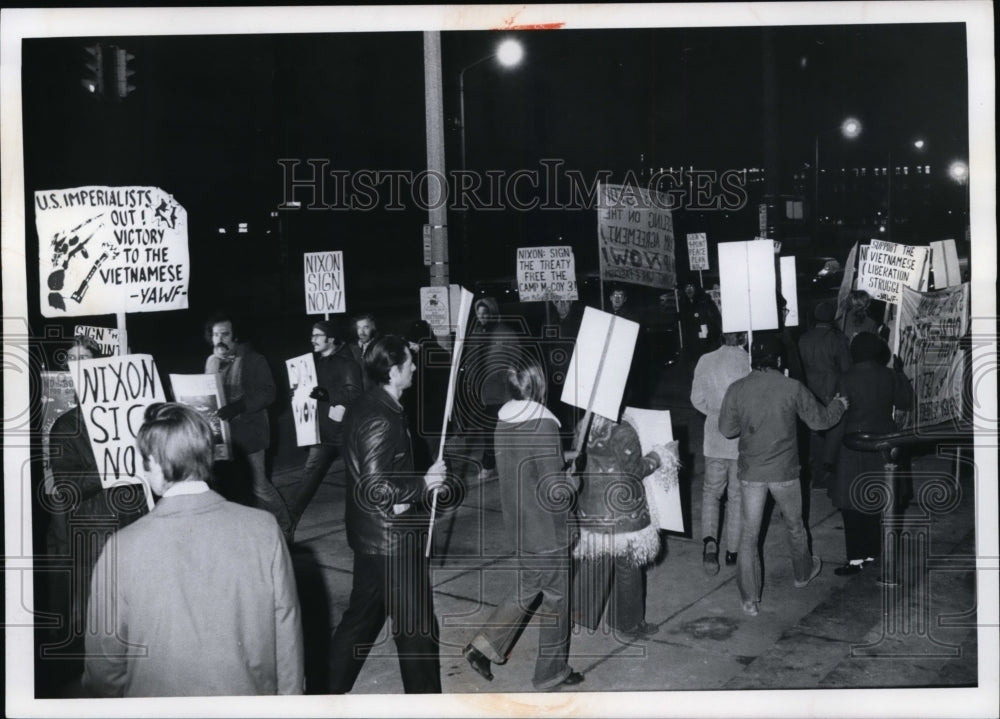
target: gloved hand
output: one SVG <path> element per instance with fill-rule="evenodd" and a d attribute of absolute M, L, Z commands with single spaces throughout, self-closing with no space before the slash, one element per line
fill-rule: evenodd
<path fill-rule="evenodd" d="M 245 411 L 246 408 L 244 400 L 239 400 L 225 405 L 217 411 L 217 415 L 221 420 L 228 421 Z"/>
<path fill-rule="evenodd" d="M 317 386 L 313 388 L 310 394 L 310 398 L 322 401 L 329 401 L 330 397 L 328 391 L 322 387 Z"/>
<path fill-rule="evenodd" d="M 895 371 L 899 372 L 903 372 L 903 363 L 901 359 L 898 355 L 893 355 L 893 367 Z"/>

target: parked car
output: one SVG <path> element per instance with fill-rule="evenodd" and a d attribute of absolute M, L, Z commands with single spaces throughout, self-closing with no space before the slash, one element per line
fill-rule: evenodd
<path fill-rule="evenodd" d="M 844 269 L 839 260 L 832 257 L 808 257 L 801 260 L 797 258 L 796 274 L 800 291 L 807 291 L 811 289 L 838 289 L 844 277 Z"/>

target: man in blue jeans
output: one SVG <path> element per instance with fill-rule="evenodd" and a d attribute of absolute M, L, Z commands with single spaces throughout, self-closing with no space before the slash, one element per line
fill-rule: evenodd
<path fill-rule="evenodd" d="M 313 347 L 317 384 L 311 391 L 310 397 L 317 400 L 317 411 L 319 430 L 319 443 L 310 447 L 296 494 L 288 504 L 292 536 L 301 517 L 333 463 L 340 456 L 343 443 L 342 423 L 346 410 L 363 392 L 363 382 L 360 369 L 347 344 L 338 342 L 334 325 L 328 321 L 318 321 L 312 326 L 311 341 Z"/>
<path fill-rule="evenodd" d="M 726 392 L 720 409 L 719 431 L 728 438 L 739 437 L 739 457 L 738 470 L 742 499 L 742 526 L 737 565 L 737 581 L 744 613 L 756 617 L 761 596 L 761 569 L 759 537 L 767 494 L 772 494 L 784 518 L 793 567 L 794 583 L 797 588 L 805 587 L 821 571 L 822 561 L 818 556 L 810 556 L 807 533 L 802 520 L 802 504 L 797 443 L 796 419 L 800 417 L 811 430 L 825 430 L 837 424 L 849 404 L 847 399 L 837 394 L 825 408 L 802 383 L 787 377 L 780 371 L 782 344 L 777 336 L 765 336 L 754 341 L 751 354 L 752 373 L 733 383 Z"/>

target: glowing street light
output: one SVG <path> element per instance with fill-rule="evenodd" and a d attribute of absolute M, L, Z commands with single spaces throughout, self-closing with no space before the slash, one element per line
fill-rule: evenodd
<path fill-rule="evenodd" d="M 967 183 L 969 178 L 969 168 L 967 164 L 959 159 L 951 163 L 948 168 L 949 177 L 959 184 L 963 185 Z"/>
<path fill-rule="evenodd" d="M 822 131 L 816 133 L 814 140 L 814 193 L 813 214 L 814 234 L 818 233 L 819 219 L 819 184 L 820 176 L 819 155 L 820 137 L 838 130 L 845 139 L 853 140 L 862 133 L 862 123 L 855 117 L 846 117 L 839 126 Z"/>

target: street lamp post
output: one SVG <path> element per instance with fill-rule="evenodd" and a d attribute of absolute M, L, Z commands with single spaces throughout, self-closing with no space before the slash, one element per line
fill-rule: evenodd
<path fill-rule="evenodd" d="M 893 222 L 892 207 L 892 178 L 894 174 L 892 145 L 890 145 L 887 154 L 887 186 L 886 209 L 886 239 L 892 242 L 892 226 Z M 919 151 L 923 150 L 926 144 L 923 139 L 916 139 L 910 144 L 913 148 Z"/>
<path fill-rule="evenodd" d="M 461 68 L 458 75 L 459 81 L 459 119 L 460 141 L 460 168 L 463 173 L 467 170 L 466 156 L 465 86 L 464 82 L 465 72 L 495 58 L 503 67 L 513 67 L 520 63 L 523 56 L 523 48 L 517 40 L 509 38 L 499 44 L 495 52 Z M 462 221 L 463 273 L 468 273 L 468 210 L 463 201 L 462 212 Z"/>
<path fill-rule="evenodd" d="M 846 139 L 854 139 L 862 132 L 862 123 L 854 117 L 849 117 L 836 127 L 817 132 L 814 138 L 814 199 L 813 208 L 814 242 L 818 233 L 820 219 L 819 208 L 819 189 L 820 179 L 819 152 L 821 135 L 822 136 L 838 130 Z"/>

